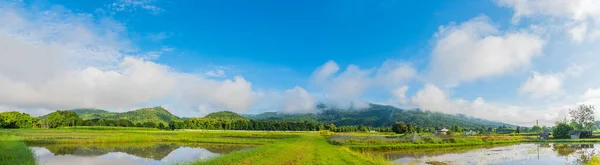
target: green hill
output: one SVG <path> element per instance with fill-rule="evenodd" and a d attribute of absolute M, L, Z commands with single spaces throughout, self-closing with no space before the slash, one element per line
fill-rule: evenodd
<path fill-rule="evenodd" d="M 398 121 L 402 121 L 408 124 L 414 124 L 423 127 L 444 127 L 448 128 L 457 124 L 462 127 L 471 128 L 476 128 L 486 126 L 497 127 L 505 124 L 500 122 L 495 122 L 463 115 L 453 115 L 436 112 L 424 111 L 419 109 L 411 110 L 406 110 L 387 105 L 370 104 L 369 108 L 355 110 L 335 109 L 331 109 L 323 110 L 316 114 L 285 114 L 274 112 L 267 112 L 255 115 L 245 115 L 248 117 L 256 120 L 269 121 L 302 121 L 317 122 L 332 123 L 338 126 L 354 126 L 361 125 L 377 127 L 384 126 L 389 126 Z M 508 127 L 513 125 L 507 124 Z"/>
<path fill-rule="evenodd" d="M 141 123 L 150 121 L 155 123 L 162 122 L 163 124 L 167 124 L 171 121 L 180 119 L 179 117 L 175 116 L 162 107 L 158 106 L 159 107 L 137 109 L 137 110 L 119 113 L 120 112 L 110 112 L 105 110 L 95 109 L 77 109 L 69 110 L 78 114 L 83 120 L 96 119 L 111 119 L 115 120 L 120 119 L 127 119 L 135 123 Z M 46 116 L 42 116 L 43 119 Z"/>
<path fill-rule="evenodd" d="M 249 119 L 247 118 L 242 116 L 234 112 L 228 111 L 220 111 L 218 112 L 214 112 L 207 115 L 203 118 L 212 118 L 225 119 L 232 120 L 245 119 Z"/>

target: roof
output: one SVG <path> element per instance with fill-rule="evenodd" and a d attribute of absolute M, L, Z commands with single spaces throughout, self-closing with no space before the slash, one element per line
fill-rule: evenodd
<path fill-rule="evenodd" d="M 580 131 L 572 130 L 568 132 L 570 135 L 576 135 L 581 134 L 582 131 Z"/>
<path fill-rule="evenodd" d="M 445 132 L 449 131 L 448 130 L 444 128 L 445 129 L 441 129 L 440 131 Z"/>

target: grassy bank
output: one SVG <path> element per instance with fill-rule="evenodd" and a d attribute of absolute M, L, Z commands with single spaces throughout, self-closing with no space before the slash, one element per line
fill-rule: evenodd
<path fill-rule="evenodd" d="M 306 134 L 300 137 L 289 139 L 274 144 L 262 146 L 253 150 L 242 152 L 236 152 L 229 155 L 204 161 L 192 162 L 191 165 L 207 164 L 211 165 L 232 164 L 255 164 L 259 165 L 266 164 L 342 164 L 389 164 L 389 162 L 382 157 L 373 156 L 352 151 L 345 147 L 332 145 L 328 144 L 325 138 L 317 134 Z"/>
<path fill-rule="evenodd" d="M 24 129 L 6 130 L 2 132 L 8 135 L 25 150 L 30 152 L 22 141 L 33 145 L 58 144 L 62 145 L 53 145 L 50 150 L 67 151 L 71 148 L 81 149 L 81 147 L 71 147 L 75 145 L 91 144 L 103 146 L 107 149 L 114 149 L 128 153 L 135 153 L 122 146 L 123 144 L 138 142 L 186 142 L 220 144 L 260 144 L 256 148 L 244 151 L 238 151 L 212 159 L 187 163 L 191 164 L 390 164 L 382 157 L 369 155 L 350 150 L 348 147 L 332 145 L 327 142 L 327 138 L 318 133 L 254 132 L 192 131 L 169 131 L 137 129 L 72 128 L 62 129 Z M 34 155 L 30 153 L 26 154 L 21 153 L 15 154 L 0 150 L 0 155 Z M 145 146 L 151 150 L 157 146 Z M 17 163 L 11 162 L 11 164 L 28 164 L 26 163 Z M 114 145 L 122 143 L 122 145 Z"/>
<path fill-rule="evenodd" d="M 0 129 L 0 165 L 36 165 L 36 160 L 33 151 L 26 146 L 23 142 L 21 142 L 19 138 L 13 134 Z"/>
<path fill-rule="evenodd" d="M 258 145 L 274 143 L 283 139 L 297 137 L 301 134 L 297 133 L 277 133 L 255 132 L 199 132 L 177 131 L 145 130 L 147 129 L 124 129 L 120 130 L 102 129 L 19 129 L 15 130 L 7 130 L 20 138 L 23 142 L 35 144 L 76 144 L 99 143 L 119 143 L 142 142 L 183 142 L 206 143 L 239 144 L 251 144 Z"/>
<path fill-rule="evenodd" d="M 332 144 L 346 146 L 353 150 L 364 151 L 384 151 L 408 149 L 439 148 L 446 147 L 462 147 L 488 145 L 503 144 L 517 143 L 533 139 L 535 137 L 523 136 L 431 136 L 425 135 L 425 136 L 413 134 L 414 135 L 388 136 L 355 136 L 341 135 L 331 136 L 328 141 Z"/>

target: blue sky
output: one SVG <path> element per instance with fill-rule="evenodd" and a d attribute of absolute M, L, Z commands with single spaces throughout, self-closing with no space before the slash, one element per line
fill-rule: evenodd
<path fill-rule="evenodd" d="M 218 110 L 230 110 L 240 113 L 258 113 L 268 111 L 291 113 L 314 113 L 314 103 L 323 102 L 341 107 L 361 107 L 371 103 L 387 104 L 405 108 L 420 108 L 447 113 L 463 113 L 477 117 L 530 126 L 535 118 L 547 124 L 566 117 L 567 110 L 580 104 L 600 104 L 600 78 L 594 75 L 598 39 L 600 35 L 600 3 L 589 0 L 529 1 L 508 0 L 386 1 L 216 1 L 114 0 L 81 2 L 68 0 L 48 1 L 10 1 L 0 1 L 0 43 L 5 43 L 0 48 L 0 87 L 4 92 L 0 96 L 0 111 L 15 109 L 38 115 L 57 109 L 94 108 L 123 111 L 141 107 L 161 105 L 180 116 L 202 116 Z M 21 91 L 15 96 L 10 91 Z"/>

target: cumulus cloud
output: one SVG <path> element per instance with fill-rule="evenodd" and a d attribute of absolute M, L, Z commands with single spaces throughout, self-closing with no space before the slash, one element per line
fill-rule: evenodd
<path fill-rule="evenodd" d="M 281 112 L 288 113 L 311 113 L 315 112 L 316 100 L 316 98 L 304 89 L 300 87 L 297 86 L 293 88 L 288 90 L 286 90 L 283 94 L 283 107 L 281 108 Z"/>
<path fill-rule="evenodd" d="M 404 104 L 408 103 L 407 102 L 406 92 L 407 92 L 409 87 L 405 85 L 400 87 L 399 87 L 393 90 L 392 92 L 394 96 L 400 103 Z"/>
<path fill-rule="evenodd" d="M 526 17 L 534 19 L 540 19 L 541 22 L 554 24 L 557 23 L 565 28 L 575 42 L 580 42 L 587 40 L 594 40 L 600 37 L 600 1 L 594 0 L 497 0 L 496 2 L 501 6 L 512 8 L 514 11 L 513 22 L 517 24 L 522 17 Z"/>
<path fill-rule="evenodd" d="M 455 99 L 450 96 L 447 91 L 443 90 L 436 86 L 431 84 L 427 84 L 411 98 L 411 102 L 422 109 L 452 114 L 465 114 L 476 117 L 494 121 L 500 121 L 513 124 L 526 125 L 531 125 L 535 124 L 535 120 L 539 120 L 541 124 L 547 125 L 551 125 L 556 121 L 568 115 L 568 108 L 575 107 L 575 104 L 561 105 L 552 105 L 544 107 L 536 108 L 501 104 L 497 103 L 488 103 L 483 98 L 479 97 L 472 101 L 461 99 Z"/>
<path fill-rule="evenodd" d="M 376 82 L 381 84 L 386 87 L 395 88 L 404 84 L 411 80 L 417 75 L 417 71 L 408 63 L 399 62 L 395 61 L 387 60 L 389 61 L 385 61 L 377 71 L 375 76 Z"/>
<path fill-rule="evenodd" d="M 334 61 L 330 60 L 323 65 L 319 67 L 313 72 L 312 76 L 311 76 L 313 81 L 317 84 L 321 84 L 325 82 L 329 77 L 338 72 L 340 68 L 339 67 Z"/>
<path fill-rule="evenodd" d="M 519 89 L 519 92 L 525 94 L 530 94 L 533 98 L 538 98 L 562 93 L 563 79 L 560 74 L 549 74 L 543 75 L 537 72 L 533 72 L 533 75 L 526 80 Z"/>
<path fill-rule="evenodd" d="M 564 80 L 567 78 L 572 78 L 580 76 L 584 70 L 584 68 L 580 66 L 575 65 L 571 65 L 561 72 L 553 73 L 541 74 L 538 72 L 533 71 L 533 75 L 523 82 L 521 86 L 518 90 L 520 94 L 527 94 L 534 98 L 540 98 L 552 96 L 554 97 L 567 94 L 563 89 Z"/>
<path fill-rule="evenodd" d="M 461 82 L 467 82 L 482 78 L 502 75 L 513 70 L 529 66 L 533 58 L 541 54 L 545 41 L 538 36 L 523 31 L 509 32 L 500 32 L 490 21 L 488 17 L 480 16 L 458 25 L 442 26 L 435 36 L 436 41 L 433 50 L 429 67 L 429 74 L 430 78 L 441 84 L 452 86 L 459 84 Z"/>
<path fill-rule="evenodd" d="M 75 13 L 60 7 L 39 11 L 10 4 L 2 4 L 0 8 L 0 43 L 0 91 L 0 107 L 9 109 L 1 110 L 18 110 L 41 116 L 50 110 L 76 108 L 91 108 L 124 109 L 130 107 L 141 107 L 170 100 L 181 104 L 183 108 L 175 110 L 176 115 L 189 116 L 198 114 L 189 110 L 203 111 L 232 110 L 238 112 L 244 112 L 250 109 L 256 100 L 256 93 L 252 88 L 252 84 L 241 77 L 234 77 L 233 79 L 213 80 L 197 75 L 175 71 L 168 66 L 150 61 L 161 54 L 164 50 L 139 51 L 127 37 L 127 29 L 118 22 L 107 18 L 98 21 L 91 15 L 83 13 Z"/>
<path fill-rule="evenodd" d="M 328 104 L 333 104 L 341 108 L 345 108 L 349 107 L 358 108 L 366 107 L 368 104 L 362 97 L 368 89 L 390 91 L 393 95 L 396 88 L 406 85 L 406 83 L 412 80 L 416 75 L 416 71 L 409 63 L 387 60 L 379 68 L 362 69 L 356 65 L 348 65 L 344 71 L 338 73 L 339 67 L 334 61 L 329 61 L 323 65 L 315 69 L 312 75 L 312 80 L 315 84 L 323 89 L 325 95 L 324 102 Z"/>

